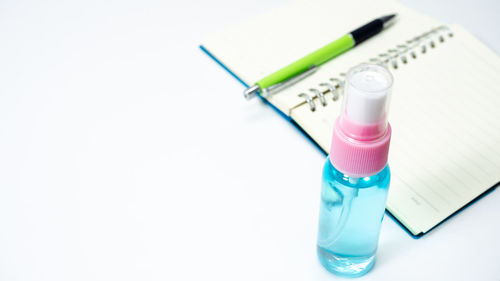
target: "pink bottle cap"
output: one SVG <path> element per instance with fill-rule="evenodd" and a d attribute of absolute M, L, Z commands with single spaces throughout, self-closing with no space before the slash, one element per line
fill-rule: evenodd
<path fill-rule="evenodd" d="M 387 163 L 388 153 L 391 134 L 391 129 L 387 120 L 390 97 L 393 81 L 391 73 L 383 66 L 372 64 L 361 64 L 349 70 L 344 87 L 344 97 L 341 114 L 335 123 L 330 154 L 330 160 L 336 169 L 352 177 L 363 177 L 375 175 L 381 171 Z"/>

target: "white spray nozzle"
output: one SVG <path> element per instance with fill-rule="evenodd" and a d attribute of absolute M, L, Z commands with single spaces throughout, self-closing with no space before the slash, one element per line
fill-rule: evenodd
<path fill-rule="evenodd" d="M 382 66 L 374 64 L 362 64 L 350 69 L 347 75 L 345 84 L 344 95 L 343 109 L 341 113 L 341 126 L 344 132 L 350 136 L 357 139 L 367 139 L 376 138 L 380 136 L 384 133 L 387 126 L 387 119 L 390 96 L 393 82 L 392 76 L 388 70 Z"/>

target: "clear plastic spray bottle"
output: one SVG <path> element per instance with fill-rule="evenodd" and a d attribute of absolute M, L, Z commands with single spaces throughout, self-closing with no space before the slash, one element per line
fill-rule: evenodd
<path fill-rule="evenodd" d="M 325 163 L 323 173 L 317 251 L 320 262 L 329 271 L 345 277 L 356 277 L 366 274 L 374 265 L 380 230 L 385 208 L 390 179 L 390 173 L 387 162 L 391 132 L 391 128 L 387 120 L 388 110 L 393 78 L 389 71 L 381 65 L 361 64 L 349 70 L 346 78 L 343 103 L 341 113 L 335 123 L 330 153 Z"/>

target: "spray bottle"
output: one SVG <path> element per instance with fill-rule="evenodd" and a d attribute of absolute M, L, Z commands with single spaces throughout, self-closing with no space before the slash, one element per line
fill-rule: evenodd
<path fill-rule="evenodd" d="M 349 70 L 345 81 L 343 102 L 341 112 L 335 123 L 330 153 L 325 163 L 323 173 L 317 251 L 320 262 L 327 270 L 341 276 L 350 277 L 362 276 L 370 270 L 374 265 L 380 230 L 386 203 L 390 179 L 390 173 L 387 162 L 391 132 L 391 128 L 387 120 L 390 95 L 393 79 L 389 71 L 381 65 L 361 64 Z"/>

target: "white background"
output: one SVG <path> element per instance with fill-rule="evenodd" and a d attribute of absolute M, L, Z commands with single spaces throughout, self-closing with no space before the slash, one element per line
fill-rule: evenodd
<path fill-rule="evenodd" d="M 283 0 L 269 1 L 65 1 L 0 1 L 0 281 L 34 280 L 338 280 L 320 266 L 315 253 L 321 170 L 325 157 L 290 124 L 258 100 L 245 101 L 242 96 L 243 87 L 197 48 L 203 36 L 287 2 Z M 388 217 L 384 220 L 376 266 L 363 280 L 500 280 L 500 192 L 495 191 L 419 240 L 414 240 Z M 448 23 L 460 23 L 500 54 L 499 5 L 494 1 L 475 1 L 465 4 L 449 0 L 441 2 L 404 0 L 406 4 Z"/>

